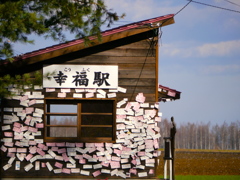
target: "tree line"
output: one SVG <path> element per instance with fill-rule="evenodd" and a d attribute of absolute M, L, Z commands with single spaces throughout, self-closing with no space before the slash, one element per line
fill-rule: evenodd
<path fill-rule="evenodd" d="M 207 149 L 230 150 L 240 150 L 240 121 L 235 122 L 231 122 L 229 123 L 225 122 L 220 125 L 219 124 L 211 125 L 211 122 L 206 123 L 202 122 L 198 123 L 190 123 L 190 122 L 182 124 L 177 124 L 177 132 L 175 136 L 175 149 Z M 164 143 L 163 137 L 170 137 L 170 128 L 172 127 L 172 123 L 168 119 L 164 119 L 159 123 L 161 130 L 161 136 L 160 143 L 163 149 Z"/>
<path fill-rule="evenodd" d="M 50 125 L 55 125 L 60 127 L 50 127 L 49 131 L 50 135 L 50 137 L 76 137 L 77 135 L 77 128 L 75 127 L 65 127 L 63 126 L 73 125 L 77 125 L 77 121 L 76 117 L 72 117 L 66 116 L 68 117 L 60 118 L 61 117 L 51 119 L 50 121 Z"/>

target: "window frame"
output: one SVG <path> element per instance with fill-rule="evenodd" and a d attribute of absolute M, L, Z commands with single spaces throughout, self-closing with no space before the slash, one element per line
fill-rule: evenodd
<path fill-rule="evenodd" d="M 112 143 L 116 142 L 116 98 L 83 98 L 79 99 L 75 98 L 45 98 L 44 101 L 44 141 L 47 142 L 107 142 Z M 112 101 L 112 113 L 91 113 L 83 112 L 83 114 L 81 110 L 82 105 L 81 101 L 103 101 L 101 102 L 108 101 L 108 102 Z M 112 136 L 110 137 L 81 137 L 81 133 L 82 127 L 108 127 L 112 128 Z M 82 125 L 82 116 L 87 114 L 90 115 L 111 115 L 112 117 L 112 124 L 110 125 Z M 46 134 L 51 132 L 48 130 L 49 127 L 77 127 L 77 137 L 51 137 Z M 51 116 L 52 115 L 61 115 L 65 116 L 69 115 L 72 116 L 76 115 L 77 117 L 77 125 L 52 125 L 47 121 L 49 120 L 47 116 Z M 72 104 L 76 104 L 77 106 L 77 112 L 75 113 L 62 113 L 48 112 L 50 111 L 49 106 L 50 108 L 50 104 L 70 104 L 69 102 L 73 102 Z"/>

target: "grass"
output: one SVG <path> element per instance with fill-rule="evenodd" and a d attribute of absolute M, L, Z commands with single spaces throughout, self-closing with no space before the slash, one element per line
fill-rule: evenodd
<path fill-rule="evenodd" d="M 239 180 L 240 178 L 240 174 L 239 176 L 237 175 L 187 175 L 185 176 L 181 175 L 177 175 L 179 176 L 175 176 L 175 180 Z"/>

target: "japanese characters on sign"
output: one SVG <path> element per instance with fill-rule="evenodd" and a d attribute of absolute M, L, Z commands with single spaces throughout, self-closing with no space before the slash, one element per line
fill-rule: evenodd
<path fill-rule="evenodd" d="M 43 67 L 43 75 L 46 75 L 47 73 L 51 74 L 48 78 L 44 78 L 43 81 L 43 87 L 46 88 L 51 88 L 49 87 L 56 88 L 95 88 L 108 89 L 117 88 L 118 86 L 118 66 L 108 65 L 51 65 L 47 65 Z"/>

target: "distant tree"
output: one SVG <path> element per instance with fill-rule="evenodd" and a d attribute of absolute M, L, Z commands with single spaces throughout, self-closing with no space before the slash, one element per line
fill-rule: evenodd
<path fill-rule="evenodd" d="M 163 138 L 166 137 L 170 137 L 170 131 L 171 123 L 168 119 L 164 118 L 166 119 L 162 119 L 162 120 L 159 124 L 161 134 L 160 143 L 160 147 L 163 148 L 164 148 L 164 142 Z"/>
<path fill-rule="evenodd" d="M 206 123 L 201 122 L 199 123 L 192 123 L 188 122 L 187 124 L 184 123 L 177 126 L 177 130 L 175 143 L 177 149 L 207 149 L 238 150 L 240 149 L 240 121 L 235 121 L 237 122 L 232 122 L 229 124 L 225 122 L 223 124 L 219 125 L 220 124 L 213 125 L 212 126 L 210 122 Z M 162 134 L 166 135 L 166 132 L 168 132 L 168 124 L 169 120 L 165 119 L 164 119 L 162 123 L 161 130 Z M 163 137 L 167 137 L 169 136 L 165 136 Z"/>

